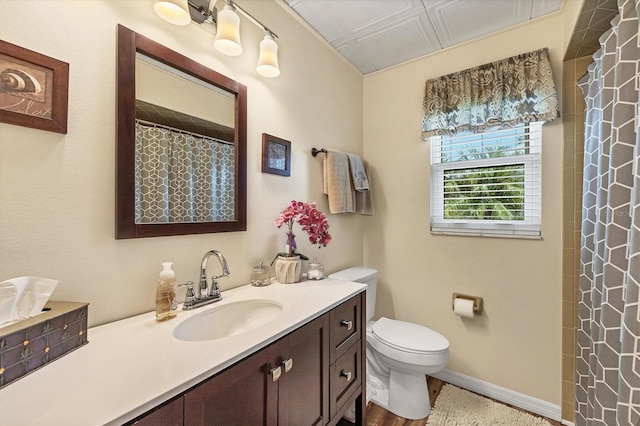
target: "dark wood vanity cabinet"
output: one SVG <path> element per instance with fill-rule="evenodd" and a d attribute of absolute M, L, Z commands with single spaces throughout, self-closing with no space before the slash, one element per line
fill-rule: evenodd
<path fill-rule="evenodd" d="M 132 424 L 138 426 L 182 426 L 184 423 L 184 408 L 183 397 L 181 396 L 156 408 L 139 419 L 133 422 Z"/>
<path fill-rule="evenodd" d="M 135 425 L 171 425 L 182 424 L 190 426 L 207 425 L 332 425 L 337 423 L 350 404 L 356 400 L 358 424 L 362 424 L 365 407 L 363 393 L 364 386 L 362 317 L 364 302 L 364 292 L 357 295 L 325 314 L 300 327 L 282 338 L 189 390 L 184 395 L 138 419 Z M 171 410 L 171 418 L 167 412 L 163 418 L 161 413 L 172 404 L 183 404 L 183 423 L 175 423 L 175 405 Z M 171 419 L 171 423 L 164 423 L 165 418 Z"/>
<path fill-rule="evenodd" d="M 349 404 L 353 401 L 353 397 L 364 390 L 366 381 L 363 368 L 366 364 L 363 360 L 365 336 L 362 325 L 364 321 L 362 316 L 364 311 L 364 292 L 361 301 L 359 296 L 353 298 L 336 307 L 329 313 L 331 326 L 330 379 L 330 417 L 334 418 L 342 414 Z"/>
<path fill-rule="evenodd" d="M 185 425 L 193 426 L 206 425 L 325 425 L 329 410 L 328 399 L 328 346 L 329 342 L 328 315 L 323 315 L 298 329 L 281 339 L 201 384 L 185 394 Z"/>
<path fill-rule="evenodd" d="M 322 425 L 327 423 L 329 418 L 329 373 L 328 369 L 329 361 L 329 318 L 326 314 L 296 330 L 283 339 L 277 342 L 279 355 L 278 360 L 281 364 L 282 374 L 279 380 L 278 405 L 278 425 Z"/>

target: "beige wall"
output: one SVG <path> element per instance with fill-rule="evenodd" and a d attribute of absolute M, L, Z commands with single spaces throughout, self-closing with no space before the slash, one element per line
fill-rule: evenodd
<path fill-rule="evenodd" d="M 365 264 L 380 270 L 376 316 L 389 316 L 426 325 L 442 333 L 450 340 L 451 356 L 448 369 L 556 404 L 561 405 L 562 269 L 562 183 L 563 129 L 561 119 L 543 126 L 543 240 L 438 236 L 429 234 L 429 144 L 421 140 L 421 108 L 425 80 L 547 46 L 550 50 L 557 90 L 562 88 L 562 57 L 578 8 L 572 7 L 569 11 L 527 24 L 381 72 L 364 77 L 364 155 L 374 165 L 373 184 L 376 190 L 376 216 L 365 220 Z M 453 291 L 482 296 L 485 302 L 483 315 L 472 320 L 459 318 L 452 313 L 451 300 Z"/>
<path fill-rule="evenodd" d="M 275 218 L 291 199 L 316 200 L 326 212 L 327 206 L 321 183 L 321 159 L 310 156 L 312 146 L 336 148 L 357 153 L 362 151 L 362 76 L 273 1 L 248 1 L 241 5 L 280 35 L 281 76 L 276 79 L 261 79 L 255 71 L 259 43 L 264 33 L 242 17 L 242 38 L 245 54 L 232 58 L 221 55 L 212 47 L 213 36 L 195 24 L 178 28 L 162 21 L 152 11 L 152 0 L 66 1 L 1 0 L 0 5 L 0 37 L 4 40 L 70 63 L 68 134 L 64 135 L 0 123 L 0 280 L 23 275 L 50 277 L 60 281 L 53 295 L 54 300 L 90 301 L 90 326 L 154 309 L 154 287 L 163 261 L 173 261 L 178 280 L 197 280 L 201 255 L 210 248 L 222 251 L 230 264 L 231 276 L 220 281 L 223 290 L 249 282 L 251 266 L 262 260 L 268 263 L 284 244 L 284 232 L 273 225 Z M 114 240 L 115 134 L 115 81 L 116 27 L 118 22 L 248 86 L 248 231 L 244 232 L 123 240 Z M 362 217 L 352 215 L 329 216 L 333 242 L 325 249 L 312 248 L 300 234 L 300 251 L 323 260 L 328 271 L 362 263 Z M 261 134 L 265 132 L 292 141 L 292 172 L 289 178 L 261 173 Z"/>
<path fill-rule="evenodd" d="M 0 280 L 27 274 L 60 279 L 53 299 L 90 302 L 90 324 L 95 325 L 153 309 L 154 284 L 162 261 L 173 261 L 179 281 L 196 279 L 201 255 L 211 247 L 222 251 L 229 261 L 232 276 L 221 281 L 222 290 L 248 282 L 250 266 L 261 260 L 268 261 L 283 246 L 283 232 L 273 227 L 273 219 L 290 199 L 316 200 L 326 212 L 328 206 L 321 192 L 321 159 L 308 154 L 312 146 L 362 152 L 372 166 L 376 216 L 329 216 L 334 241 L 325 249 L 310 248 L 300 237 L 301 251 L 324 260 L 328 272 L 363 262 L 381 271 L 377 314 L 414 321 L 441 331 L 451 342 L 452 356 L 449 369 L 561 405 L 562 222 L 562 124 L 559 120 L 544 126 L 543 177 L 543 241 L 535 241 L 439 236 L 429 235 L 429 146 L 420 139 L 422 93 L 426 79 L 546 46 L 550 47 L 557 87 L 562 88 L 561 58 L 581 1 L 566 0 L 563 14 L 542 20 L 366 77 L 362 76 L 273 1 L 247 1 L 243 6 L 279 34 L 282 76 L 272 80 L 257 77 L 254 64 L 262 32 L 242 18 L 243 56 L 225 58 L 212 48 L 212 36 L 194 24 L 180 29 L 163 22 L 151 12 L 152 0 L 66 1 L 0 0 L 0 38 L 70 63 L 69 130 L 67 136 L 0 123 Z M 115 132 L 115 27 L 119 22 L 248 86 L 248 232 L 125 240 L 114 240 Z M 260 173 L 262 132 L 292 140 L 292 176 L 288 178 Z M 486 303 L 483 317 L 465 321 L 451 313 L 450 300 L 453 291 L 481 295 Z"/>

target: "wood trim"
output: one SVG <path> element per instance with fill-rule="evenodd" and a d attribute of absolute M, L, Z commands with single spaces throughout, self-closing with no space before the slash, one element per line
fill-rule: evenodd
<path fill-rule="evenodd" d="M 247 174 L 247 87 L 198 63 L 119 24 L 117 30 L 117 50 L 116 125 L 117 130 L 116 155 L 116 239 L 122 239 L 221 232 L 245 231 L 247 226 Z M 234 94 L 236 98 L 235 117 L 236 129 L 234 142 L 236 147 L 236 175 L 235 201 L 236 221 L 225 222 L 150 224 L 136 224 L 134 215 L 135 195 L 134 188 L 135 170 L 135 69 L 136 51 L 213 85 Z"/>
<path fill-rule="evenodd" d="M 5 41 L 0 40 L 0 54 L 33 64 L 51 71 L 52 80 L 50 86 L 44 88 L 51 91 L 51 118 L 38 117 L 38 116 L 0 109 L 0 122 L 43 130 L 66 134 L 67 130 L 68 102 L 69 68 L 69 64 L 50 57 Z"/>

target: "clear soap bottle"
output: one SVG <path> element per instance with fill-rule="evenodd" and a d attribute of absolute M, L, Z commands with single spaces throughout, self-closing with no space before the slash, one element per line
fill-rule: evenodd
<path fill-rule="evenodd" d="M 177 284 L 171 262 L 165 262 L 161 264 L 163 268 L 160 274 L 156 289 L 156 320 L 159 321 L 169 320 L 175 317 L 177 313 L 178 304 L 177 299 Z"/>

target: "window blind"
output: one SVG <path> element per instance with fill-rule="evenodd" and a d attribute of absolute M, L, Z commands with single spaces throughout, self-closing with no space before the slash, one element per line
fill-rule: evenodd
<path fill-rule="evenodd" d="M 467 133 L 451 136 L 431 136 L 431 233 L 456 234 L 534 238 L 540 238 L 541 216 L 541 122 L 527 125 L 477 134 Z"/>

